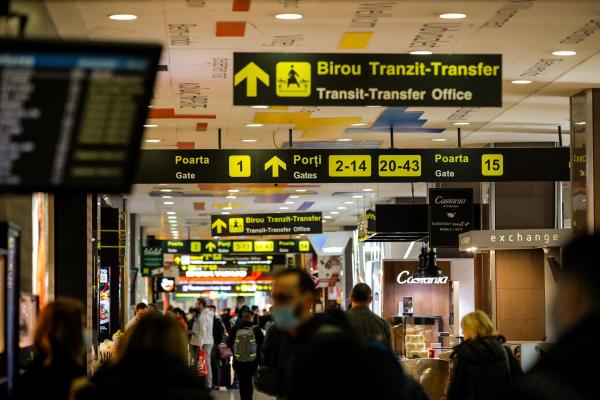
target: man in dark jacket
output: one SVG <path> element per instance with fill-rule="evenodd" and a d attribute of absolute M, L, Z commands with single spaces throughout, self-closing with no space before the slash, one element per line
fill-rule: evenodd
<path fill-rule="evenodd" d="M 370 310 L 369 306 L 372 301 L 372 292 L 370 287 L 364 283 L 360 283 L 355 285 L 351 292 L 351 307 L 346 316 L 362 342 L 372 341 L 376 341 L 390 347 L 391 345 L 391 336 L 389 324 Z"/>
<path fill-rule="evenodd" d="M 263 365 L 260 369 L 254 384 L 258 390 L 277 397 L 278 398 L 284 398 L 286 394 L 285 377 L 286 365 L 290 355 L 291 349 L 291 337 L 288 332 L 273 326 L 266 332 L 265 340 L 262 348 L 263 356 Z"/>
<path fill-rule="evenodd" d="M 580 400 L 597 399 L 599 395 L 597 372 L 597 368 L 592 368 L 589 364 L 600 357 L 600 348 L 595 344 L 600 336 L 600 269 L 598 265 L 597 252 L 600 247 L 600 235 L 578 237 L 564 249 L 557 293 L 554 303 L 554 319 L 559 335 L 558 341 L 541 359 L 537 365 L 517 387 L 516 392 L 511 398 L 527 400 L 552 400 L 557 399 Z"/>

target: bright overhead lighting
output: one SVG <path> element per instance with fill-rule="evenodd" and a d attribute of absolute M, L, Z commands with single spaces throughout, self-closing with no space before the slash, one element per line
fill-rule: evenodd
<path fill-rule="evenodd" d="M 125 21 L 136 20 L 137 18 L 137 16 L 132 14 L 112 14 L 107 17 L 112 20 Z"/>
<path fill-rule="evenodd" d="M 228 189 L 228 192 L 231 193 L 237 193 L 241 191 L 238 189 Z"/>
<path fill-rule="evenodd" d="M 228 207 L 230 206 L 226 207 L 223 207 L 223 210 L 232 210 L 232 207 Z"/>
<path fill-rule="evenodd" d="M 304 189 L 297 189 L 294 191 L 299 192 L 305 192 L 308 190 Z"/>
<path fill-rule="evenodd" d="M 577 54 L 576 51 L 568 50 L 561 50 L 557 51 L 553 51 L 552 54 L 556 56 L 573 56 Z"/>
<path fill-rule="evenodd" d="M 257 139 L 243 139 L 240 141 L 247 143 L 252 143 L 257 142 Z"/>
<path fill-rule="evenodd" d="M 173 198 L 173 196 L 167 195 L 163 195 L 162 198 L 165 199 L 169 199 Z"/>
<path fill-rule="evenodd" d="M 157 124 L 144 124 L 144 127 L 147 128 L 152 128 L 159 127 L 159 125 Z"/>
<path fill-rule="evenodd" d="M 352 201 L 345 201 L 344 204 L 352 205 L 355 203 Z"/>
<path fill-rule="evenodd" d="M 281 210 L 288 210 L 291 208 L 283 206 L 278 208 Z"/>
<path fill-rule="evenodd" d="M 171 201 L 167 201 L 162 203 L 165 205 L 172 205 L 175 203 Z"/>
<path fill-rule="evenodd" d="M 237 196 L 230 195 L 228 196 L 224 197 L 227 199 L 237 199 Z"/>
<path fill-rule="evenodd" d="M 247 127 L 262 127 L 265 125 L 258 123 L 250 123 L 245 125 Z"/>
<path fill-rule="evenodd" d="M 375 189 L 369 188 L 363 188 L 362 191 L 365 192 L 371 192 Z"/>
<path fill-rule="evenodd" d="M 363 195 L 353 195 L 352 198 L 359 199 L 363 198 Z"/>
<path fill-rule="evenodd" d="M 455 122 L 452 124 L 459 126 L 463 126 L 470 125 L 470 122 Z"/>
<path fill-rule="evenodd" d="M 176 212 L 174 211 L 167 211 L 166 214 L 169 215 L 176 215 Z"/>
<path fill-rule="evenodd" d="M 160 191 L 165 193 L 169 193 L 173 191 L 172 189 L 160 189 Z"/>
<path fill-rule="evenodd" d="M 460 13 L 444 13 L 439 15 L 439 18 L 444 19 L 462 19 L 466 18 L 466 14 Z"/>
<path fill-rule="evenodd" d="M 343 206 L 338 206 L 337 209 L 342 210 L 344 210 L 348 208 L 344 206 Z"/>
<path fill-rule="evenodd" d="M 281 20 L 298 20 L 303 18 L 303 16 L 302 14 L 294 13 L 281 13 L 275 15 L 275 18 Z"/>
<path fill-rule="evenodd" d="M 231 213 L 227 211 L 224 211 L 220 213 L 223 215 L 228 215 Z"/>
<path fill-rule="evenodd" d="M 301 197 L 297 195 L 292 195 L 288 197 L 292 199 L 297 199 Z"/>
<path fill-rule="evenodd" d="M 322 218 L 326 219 L 332 219 L 333 217 L 329 215 L 327 215 Z"/>
<path fill-rule="evenodd" d="M 288 205 L 292 205 L 296 203 L 292 201 L 291 201 L 286 201 L 285 204 Z"/>
<path fill-rule="evenodd" d="M 368 105 L 365 107 L 370 108 L 379 108 L 382 106 L 378 105 Z"/>
<path fill-rule="evenodd" d="M 413 241 L 411 241 L 411 242 L 405 253 L 403 257 L 403 259 L 407 259 L 411 252 L 414 246 L 415 242 Z"/>
<path fill-rule="evenodd" d="M 177 218 L 177 216 L 173 215 L 169 215 L 167 218 L 170 220 L 176 220 Z"/>
<path fill-rule="evenodd" d="M 339 212 L 337 211 L 331 211 L 330 214 L 335 215 L 339 214 Z"/>
<path fill-rule="evenodd" d="M 361 127 L 369 125 L 366 123 L 360 122 L 362 123 L 352 123 L 351 126 L 354 127 Z"/>
<path fill-rule="evenodd" d="M 415 55 L 429 55 L 433 54 L 432 51 L 426 50 L 415 50 L 417 51 L 412 51 L 408 54 Z"/>
<path fill-rule="evenodd" d="M 586 125 L 586 122 L 584 121 L 580 121 L 582 122 L 576 122 L 575 125 Z"/>
<path fill-rule="evenodd" d="M 266 105 L 254 105 L 252 106 L 251 107 L 251 108 L 258 109 L 266 109 L 270 107 Z"/>
<path fill-rule="evenodd" d="M 349 142 L 353 140 L 349 138 L 348 138 L 340 138 L 336 140 L 339 142 Z"/>
<path fill-rule="evenodd" d="M 148 143 L 159 143 L 163 140 L 157 139 L 146 139 L 145 142 Z"/>
<path fill-rule="evenodd" d="M 435 138 L 431 139 L 432 141 L 437 142 L 444 142 L 448 140 L 449 139 L 443 138 Z"/>
<path fill-rule="evenodd" d="M 511 83 L 514 84 L 521 85 L 530 84 L 533 82 L 530 80 L 512 80 Z"/>

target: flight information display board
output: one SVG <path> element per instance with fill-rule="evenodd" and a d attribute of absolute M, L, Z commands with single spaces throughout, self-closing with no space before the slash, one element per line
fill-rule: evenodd
<path fill-rule="evenodd" d="M 1 39 L 0 45 L 0 191 L 50 191 L 73 190 L 101 192 L 129 192 L 138 159 L 140 145 L 162 46 L 153 44 Z"/>

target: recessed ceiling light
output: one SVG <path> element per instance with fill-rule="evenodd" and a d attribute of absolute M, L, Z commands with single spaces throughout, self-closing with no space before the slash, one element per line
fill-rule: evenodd
<path fill-rule="evenodd" d="M 144 124 L 144 127 L 147 128 L 152 128 L 159 127 L 159 125 L 157 124 Z"/>
<path fill-rule="evenodd" d="M 251 108 L 258 109 L 266 109 L 270 107 L 266 105 L 254 105 L 252 106 L 251 107 Z"/>
<path fill-rule="evenodd" d="M 162 203 L 165 205 L 172 205 L 175 203 L 171 201 L 167 201 Z"/>
<path fill-rule="evenodd" d="M 245 125 L 247 127 L 262 127 L 265 125 L 258 123 L 250 123 Z"/>
<path fill-rule="evenodd" d="M 292 199 L 297 199 L 301 197 L 297 195 L 292 195 L 288 197 Z"/>
<path fill-rule="evenodd" d="M 345 201 L 344 204 L 352 205 L 355 203 L 352 201 Z"/>
<path fill-rule="evenodd" d="M 514 84 L 522 85 L 526 84 L 530 84 L 533 82 L 530 80 L 512 80 L 511 83 Z"/>
<path fill-rule="evenodd" d="M 449 139 L 443 138 L 435 138 L 431 139 L 432 141 L 437 142 L 444 142 L 448 140 Z"/>
<path fill-rule="evenodd" d="M 303 16 L 302 14 L 294 13 L 281 13 L 275 15 L 275 18 L 281 20 L 298 20 L 303 18 Z"/>
<path fill-rule="evenodd" d="M 470 122 L 455 122 L 452 124 L 459 126 L 463 126 L 470 125 Z"/>
<path fill-rule="evenodd" d="M 339 142 L 349 142 L 353 140 L 349 138 L 348 138 L 340 138 L 336 140 Z"/>
<path fill-rule="evenodd" d="M 369 188 L 363 188 L 362 191 L 365 192 L 371 192 L 375 189 Z"/>
<path fill-rule="evenodd" d="M 253 143 L 257 141 L 257 139 L 243 139 L 240 141 L 247 143 Z"/>
<path fill-rule="evenodd" d="M 582 122 L 576 122 L 575 125 L 586 125 L 586 122 L 584 121 L 580 121 Z"/>
<path fill-rule="evenodd" d="M 172 189 L 160 189 L 161 192 L 169 193 L 173 191 Z"/>
<path fill-rule="evenodd" d="M 329 215 L 322 217 L 325 219 L 332 219 L 333 217 Z"/>
<path fill-rule="evenodd" d="M 288 210 L 291 208 L 283 206 L 278 208 L 281 210 Z"/>
<path fill-rule="evenodd" d="M 439 18 L 444 19 L 462 19 L 466 18 L 466 14 L 460 13 L 444 13 L 439 15 Z"/>
<path fill-rule="evenodd" d="M 552 54 L 556 56 L 573 56 L 577 54 L 576 51 L 568 50 L 561 50 L 557 51 L 553 51 Z"/>
<path fill-rule="evenodd" d="M 157 139 L 146 139 L 145 142 L 148 143 L 159 143 L 163 140 Z"/>
<path fill-rule="evenodd" d="M 220 213 L 223 215 L 228 215 L 231 213 L 227 211 L 224 211 Z"/>
<path fill-rule="evenodd" d="M 163 195 L 162 198 L 165 199 L 169 199 L 173 198 L 173 196 L 167 195 Z"/>
<path fill-rule="evenodd" d="M 286 201 L 285 204 L 290 205 L 292 205 L 296 203 L 292 201 L 291 201 Z"/>
<path fill-rule="evenodd" d="M 344 206 L 338 206 L 337 209 L 342 210 L 348 209 Z"/>
<path fill-rule="evenodd" d="M 370 108 L 379 108 L 382 106 L 378 105 L 368 105 L 365 107 Z"/>
<path fill-rule="evenodd" d="M 176 220 L 177 218 L 177 216 L 173 215 L 169 215 L 167 218 L 170 220 Z"/>
<path fill-rule="evenodd" d="M 137 16 L 132 14 L 111 14 L 107 16 L 109 17 L 108 18 L 112 20 L 125 21 L 136 20 L 137 18 Z"/>
<path fill-rule="evenodd" d="M 363 198 L 363 195 L 353 195 L 352 198 L 359 199 Z"/>
<path fill-rule="evenodd" d="M 337 211 L 332 211 L 331 210 L 330 214 L 336 215 L 340 213 Z"/>
<path fill-rule="evenodd" d="M 432 51 L 426 50 L 414 50 L 416 51 L 412 51 L 408 54 L 415 55 L 429 55 L 433 54 Z"/>
<path fill-rule="evenodd" d="M 362 122 L 360 123 L 352 123 L 351 126 L 354 127 L 361 127 L 366 126 L 369 124 Z"/>
<path fill-rule="evenodd" d="M 223 210 L 232 210 L 232 207 L 226 206 L 228 207 L 223 207 Z"/>
<path fill-rule="evenodd" d="M 238 189 L 228 189 L 228 192 L 231 193 L 237 193 L 241 191 Z"/>
<path fill-rule="evenodd" d="M 237 196 L 230 195 L 228 196 L 224 197 L 227 199 L 237 199 Z"/>
<path fill-rule="evenodd" d="M 308 190 L 304 189 L 297 189 L 294 191 L 299 192 L 305 192 Z"/>
<path fill-rule="evenodd" d="M 176 212 L 174 211 L 167 211 L 166 214 L 169 215 L 176 215 Z"/>

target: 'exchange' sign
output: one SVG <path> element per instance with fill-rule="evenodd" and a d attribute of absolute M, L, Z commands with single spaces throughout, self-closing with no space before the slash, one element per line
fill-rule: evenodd
<path fill-rule="evenodd" d="M 364 105 L 450 107 L 502 107 L 502 55 L 454 54 L 419 55 L 399 54 L 330 54 L 288 53 L 234 53 L 234 105 L 304 105 L 359 106 Z"/>

